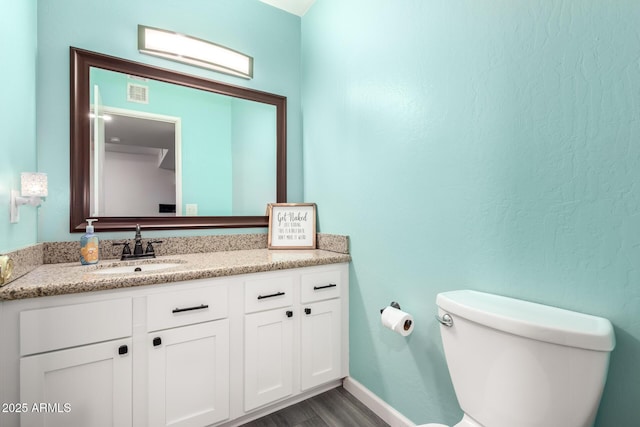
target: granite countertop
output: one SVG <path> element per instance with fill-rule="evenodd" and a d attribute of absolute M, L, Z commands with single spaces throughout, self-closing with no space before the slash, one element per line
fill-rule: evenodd
<path fill-rule="evenodd" d="M 0 287 L 0 300 L 11 300 L 113 289 L 234 275 L 346 262 L 350 261 L 350 255 L 324 250 L 284 250 L 253 249 L 163 256 L 150 260 L 124 261 L 105 260 L 94 266 L 83 266 L 78 263 L 45 264 L 3 287 Z M 148 263 L 176 263 L 180 265 L 156 271 L 106 274 L 96 274 L 98 270 L 112 267 Z"/>

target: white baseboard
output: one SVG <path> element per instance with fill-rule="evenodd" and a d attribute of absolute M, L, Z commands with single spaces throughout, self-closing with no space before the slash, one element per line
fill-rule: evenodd
<path fill-rule="evenodd" d="M 343 381 L 343 385 L 344 389 L 354 396 L 383 420 L 392 427 L 415 427 L 416 425 L 410 420 L 381 399 L 365 387 L 360 383 L 350 377 L 346 377 Z"/>

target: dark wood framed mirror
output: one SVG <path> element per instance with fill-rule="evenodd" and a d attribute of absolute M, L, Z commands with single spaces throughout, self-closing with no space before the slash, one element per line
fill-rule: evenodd
<path fill-rule="evenodd" d="M 249 227 L 268 227 L 268 217 L 260 214 L 242 215 L 191 216 L 162 216 L 146 215 L 110 216 L 92 215 L 92 184 L 91 150 L 92 140 L 92 109 L 91 102 L 92 92 L 90 74 L 92 69 L 106 70 L 139 78 L 176 85 L 231 97 L 235 99 L 251 101 L 275 107 L 275 142 L 273 150 L 275 174 L 274 180 L 276 203 L 286 202 L 286 97 L 223 83 L 212 80 L 102 54 L 71 47 L 70 52 L 70 232 L 84 232 L 87 218 L 97 218 L 95 225 L 96 231 L 122 231 L 134 229 L 137 223 L 146 229 L 244 228 Z"/>

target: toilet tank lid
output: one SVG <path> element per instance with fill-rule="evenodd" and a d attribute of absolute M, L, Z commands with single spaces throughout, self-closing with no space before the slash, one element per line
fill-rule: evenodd
<path fill-rule="evenodd" d="M 457 290 L 438 294 L 436 300 L 437 305 L 443 310 L 453 315 L 455 324 L 455 315 L 492 328 L 517 335 L 541 341 L 585 349 L 601 351 L 611 351 L 615 346 L 615 338 L 612 325 L 608 319 L 516 299 L 470 290 Z"/>

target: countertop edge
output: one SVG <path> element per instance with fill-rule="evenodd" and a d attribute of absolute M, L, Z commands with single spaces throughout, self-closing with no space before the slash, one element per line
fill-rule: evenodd
<path fill-rule="evenodd" d="M 265 260 L 228 265 L 218 265 L 214 267 L 203 267 L 197 263 L 186 261 L 185 266 L 162 271 L 151 271 L 143 275 L 139 273 L 101 276 L 91 273 L 91 271 L 78 273 L 76 277 L 57 283 L 50 283 L 40 278 L 43 283 L 39 284 L 35 276 L 39 269 L 48 268 L 42 266 L 0 289 L 0 302 L 5 301 L 91 292 L 170 283 L 211 278 L 234 276 L 238 275 L 342 263 L 351 261 L 351 256 L 347 254 L 331 252 L 320 250 L 312 250 L 314 256 L 307 258 L 300 256 L 297 260 L 294 253 L 290 259 L 272 260 L 268 252 Z M 36 284 L 30 283 L 30 276 L 34 276 Z M 260 252 L 269 250 L 256 250 Z M 208 254 L 200 254 L 201 257 Z"/>

